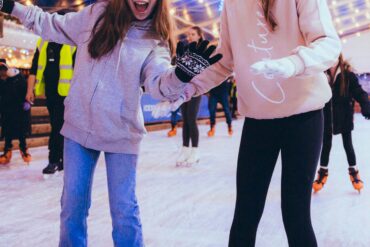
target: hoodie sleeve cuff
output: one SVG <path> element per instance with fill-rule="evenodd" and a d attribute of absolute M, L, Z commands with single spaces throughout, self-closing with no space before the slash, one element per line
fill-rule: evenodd
<path fill-rule="evenodd" d="M 13 0 L 0 0 L 0 4 L 2 1 L 3 3 L 1 10 L 3 12 L 9 14 L 11 14 L 13 10 L 15 3 Z"/>
<path fill-rule="evenodd" d="M 164 97 L 170 100 L 178 99 L 179 96 L 183 91 L 186 84 L 181 81 L 176 75 L 174 69 L 172 69 L 168 72 L 170 72 L 169 76 L 167 80 L 163 80 L 161 81 L 159 89 L 163 97 Z"/>
<path fill-rule="evenodd" d="M 21 20 L 22 24 L 26 26 L 27 27 L 25 24 L 26 17 L 28 13 L 29 7 L 30 6 L 26 6 L 17 2 L 15 2 L 12 10 L 11 15 L 16 17 Z M 12 1 L 10 0 L 4 0 L 7 1 Z"/>
<path fill-rule="evenodd" d="M 293 63 L 295 66 L 295 76 L 299 76 L 303 74 L 305 70 L 305 65 L 303 61 L 299 56 L 300 55 L 292 55 L 287 58 L 290 59 Z"/>

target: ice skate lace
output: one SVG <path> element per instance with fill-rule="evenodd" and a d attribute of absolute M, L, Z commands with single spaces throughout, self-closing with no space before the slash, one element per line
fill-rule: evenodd
<path fill-rule="evenodd" d="M 315 181 L 318 183 L 322 183 L 324 179 L 327 175 L 327 172 L 323 170 L 321 170 L 318 172 L 318 176 L 319 175 L 317 180 Z"/>
<path fill-rule="evenodd" d="M 358 173 L 360 172 L 356 171 L 350 171 L 350 176 L 351 176 L 353 180 L 352 183 L 357 183 L 355 184 L 362 182 L 362 180 L 358 178 Z"/>
<path fill-rule="evenodd" d="M 29 157 L 30 155 L 27 150 L 21 150 L 21 153 L 23 157 Z"/>

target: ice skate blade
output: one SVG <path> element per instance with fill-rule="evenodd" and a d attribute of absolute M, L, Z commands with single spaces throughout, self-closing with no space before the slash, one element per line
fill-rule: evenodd
<path fill-rule="evenodd" d="M 323 188 L 323 186 L 320 188 L 315 188 L 315 186 L 313 186 L 313 190 L 314 194 L 316 194 L 320 192 Z"/>
<path fill-rule="evenodd" d="M 187 166 L 186 165 L 186 163 L 184 162 L 177 162 L 176 164 L 176 168 L 179 168 Z"/>
<path fill-rule="evenodd" d="M 199 164 L 200 160 L 198 160 L 194 162 L 186 162 L 185 167 L 192 167 L 194 165 Z"/>
<path fill-rule="evenodd" d="M 357 194 L 361 195 L 361 193 L 362 189 L 354 189 L 359 193 Z"/>
<path fill-rule="evenodd" d="M 53 177 L 58 177 L 59 176 L 59 172 L 57 171 L 53 174 L 43 174 L 43 178 L 46 180 L 51 179 Z"/>

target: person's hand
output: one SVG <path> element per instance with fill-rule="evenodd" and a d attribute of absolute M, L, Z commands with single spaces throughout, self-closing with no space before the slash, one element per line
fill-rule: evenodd
<path fill-rule="evenodd" d="M 208 67 L 222 59 L 222 54 L 217 54 L 211 57 L 212 53 L 216 50 L 216 47 L 212 45 L 208 47 L 210 41 L 202 41 L 198 43 L 196 42 L 190 43 L 190 46 L 185 46 L 183 42 L 178 42 L 176 52 L 176 66 L 175 73 L 178 78 L 183 82 L 189 82 L 194 77 L 202 72 Z"/>
<path fill-rule="evenodd" d="M 34 103 L 35 96 L 33 91 L 27 91 L 26 98 L 25 98 L 27 102 L 31 104 L 32 106 Z"/>
<path fill-rule="evenodd" d="M 170 115 L 170 113 L 175 111 L 184 103 L 190 100 L 196 93 L 196 89 L 194 85 L 190 83 L 186 85 L 182 94 L 177 100 L 173 102 L 166 101 L 156 104 L 152 112 L 152 117 L 157 118 L 166 117 Z"/>
<path fill-rule="evenodd" d="M 281 59 L 260 61 L 253 64 L 250 68 L 252 73 L 256 74 L 257 75 L 262 74 L 264 75 L 268 78 L 274 78 L 278 77 L 283 78 L 289 78 L 295 75 L 296 74 L 296 70 L 295 65 L 289 58 L 283 58 Z"/>
<path fill-rule="evenodd" d="M 161 102 L 156 105 L 155 106 L 152 112 L 152 116 L 157 119 L 163 117 L 167 117 L 171 114 L 170 113 L 175 111 L 185 102 L 183 97 L 180 97 L 179 99 L 171 103 L 172 102 L 167 101 Z"/>

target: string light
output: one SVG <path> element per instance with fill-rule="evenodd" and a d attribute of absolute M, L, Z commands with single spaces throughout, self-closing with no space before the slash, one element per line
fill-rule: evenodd
<path fill-rule="evenodd" d="M 210 17 L 214 16 L 213 15 L 212 10 L 210 8 L 208 3 L 205 4 L 207 15 Z"/>
<path fill-rule="evenodd" d="M 217 23 L 213 23 L 213 27 L 212 30 L 213 34 L 217 39 L 219 36 L 219 28 Z"/>
<path fill-rule="evenodd" d="M 187 9 L 184 9 L 183 11 L 183 15 L 185 19 L 185 20 L 190 21 L 190 17 L 188 13 Z"/>
<path fill-rule="evenodd" d="M 334 19 L 334 23 L 337 29 L 340 36 L 356 35 L 357 37 L 361 37 L 361 33 L 370 29 L 370 14 L 369 10 L 370 6 L 370 0 L 331 0 L 333 1 L 328 0 L 328 4 L 332 15 Z"/>

